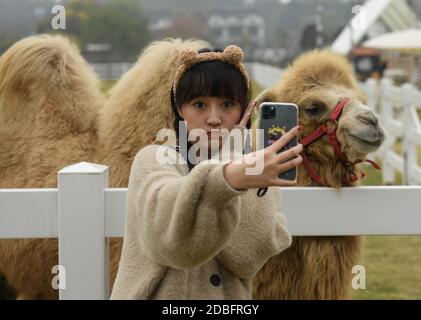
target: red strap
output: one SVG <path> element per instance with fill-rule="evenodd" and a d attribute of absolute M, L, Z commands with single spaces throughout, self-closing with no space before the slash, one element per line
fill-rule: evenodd
<path fill-rule="evenodd" d="M 354 165 L 362 162 L 362 160 L 357 160 L 353 163 L 350 163 L 347 159 L 346 155 L 342 152 L 340 144 L 336 136 L 336 128 L 333 130 L 329 128 L 325 125 L 321 125 L 320 127 L 310 134 L 304 137 L 299 142 L 304 146 L 308 145 L 322 136 L 327 132 L 329 139 L 329 141 L 334 150 L 337 157 L 342 160 L 346 163 L 352 165 L 349 169 L 349 178 L 343 178 L 342 181 L 346 183 L 354 182 L 365 177 L 365 173 Z M 322 179 L 313 168 L 310 163 L 305 153 L 303 152 L 301 153 L 303 160 L 303 165 L 309 176 L 317 183 L 321 186 L 327 186 Z M 340 116 L 344 108 L 351 100 L 350 98 L 344 98 L 339 102 L 329 116 L 329 120 L 336 122 Z M 370 163 L 373 167 L 377 169 L 382 169 L 376 162 L 367 159 L 366 162 Z M 354 173 L 354 170 L 358 170 L 360 176 Z"/>
<path fill-rule="evenodd" d="M 302 163 L 305 169 L 309 175 L 318 185 L 323 186 L 327 186 L 323 181 L 322 179 L 313 168 L 310 163 L 305 153 L 303 152 L 302 151 L 301 155 L 303 159 Z"/>
<path fill-rule="evenodd" d="M 379 165 L 375 162 L 371 160 L 368 159 L 364 160 L 369 163 L 376 169 L 381 170 L 381 169 L 380 165 Z"/>
<path fill-rule="evenodd" d="M 330 129 L 324 125 L 322 125 L 310 134 L 302 138 L 299 142 L 304 146 L 305 146 L 313 142 L 323 135 L 327 132 L 328 133 L 330 142 L 334 149 L 337 156 L 342 159 L 346 161 L 346 157 L 341 151 L 339 142 L 336 137 L 335 132 Z M 339 102 L 329 116 L 329 120 L 335 121 L 340 117 L 341 113 L 344 108 L 351 100 L 350 98 L 344 98 Z"/>
<path fill-rule="evenodd" d="M 302 163 L 309 176 L 320 186 L 327 187 L 329 187 L 317 173 L 311 165 L 304 151 L 301 155 L 303 159 Z M 349 172 L 350 177 L 349 179 L 345 178 L 340 179 L 345 183 L 354 182 L 365 177 L 365 173 L 360 170 L 359 170 L 361 174 L 359 178 L 353 171 Z"/>
<path fill-rule="evenodd" d="M 302 152 L 301 155 L 303 159 L 302 163 L 309 176 L 319 185 L 324 187 L 328 187 L 324 182 L 322 178 L 317 173 L 311 165 L 309 160 L 304 152 Z M 350 176 L 348 180 L 346 177 L 341 179 L 343 183 L 355 182 L 359 180 L 364 178 L 366 175 L 361 169 L 357 168 L 352 168 L 349 172 Z M 371 160 L 363 160 L 373 165 L 373 167 L 377 169 L 381 169 L 379 165 L 373 161 Z M 358 170 L 358 171 L 360 175 L 359 176 L 353 172 L 354 169 Z M 360 163 L 363 161 L 361 160 L 357 160 L 354 164 Z"/>
<path fill-rule="evenodd" d="M 344 108 L 351 100 L 350 98 L 344 98 L 339 102 L 329 116 L 329 120 L 334 121 L 336 121 L 339 117 L 340 116 L 342 111 Z"/>
<path fill-rule="evenodd" d="M 341 159 L 346 162 L 347 162 L 347 160 L 346 155 L 342 152 L 339 141 L 338 140 L 336 136 L 335 132 L 330 129 L 328 129 L 327 134 L 328 134 L 330 143 L 334 150 L 336 155 L 339 159 Z"/>
<path fill-rule="evenodd" d="M 364 178 L 366 175 L 362 170 L 356 167 L 349 172 L 350 178 L 349 180 L 345 178 L 342 179 L 342 181 L 346 183 L 351 182 L 355 182 L 359 180 Z M 357 170 L 360 175 L 359 176 L 353 172 L 354 169 Z"/>
<path fill-rule="evenodd" d="M 309 144 L 316 140 L 323 135 L 324 135 L 327 130 L 327 128 L 325 125 L 321 125 L 321 126 L 310 134 L 302 138 L 301 137 L 300 144 L 303 144 L 301 145 L 305 146 Z"/>
<path fill-rule="evenodd" d="M 380 165 L 375 162 L 375 161 L 367 159 L 365 159 L 364 162 L 367 162 L 373 166 L 371 167 L 374 167 L 376 169 L 381 170 L 381 169 Z M 356 165 L 358 163 L 360 163 L 364 161 L 359 159 L 355 161 Z"/>
<path fill-rule="evenodd" d="M 311 165 L 309 160 L 304 152 L 302 152 L 301 155 L 303 159 L 302 163 L 309 176 L 319 185 L 325 187 L 329 187 L 324 182 L 322 178 L 317 173 Z M 359 180 L 364 178 L 366 175 L 360 168 L 357 168 L 353 167 L 349 172 L 349 180 L 345 177 L 341 179 L 343 183 L 355 182 Z M 368 160 L 363 160 L 373 165 L 373 167 L 377 169 L 381 169 L 381 168 L 376 162 L 366 159 Z M 354 169 L 358 170 L 359 174 L 359 176 L 353 172 Z M 357 160 L 356 159 L 355 164 L 361 163 L 363 161 L 361 160 Z"/>
<path fill-rule="evenodd" d="M 330 143 L 334 149 L 336 156 L 344 161 L 347 161 L 346 155 L 342 152 L 339 141 L 338 140 L 336 134 L 334 130 L 328 129 L 327 134 L 329 135 L 329 139 Z M 351 100 L 350 98 L 344 98 L 337 104 L 335 108 L 331 113 L 329 117 L 329 120 L 333 121 L 337 121 L 337 120 L 340 116 L 344 108 Z"/>

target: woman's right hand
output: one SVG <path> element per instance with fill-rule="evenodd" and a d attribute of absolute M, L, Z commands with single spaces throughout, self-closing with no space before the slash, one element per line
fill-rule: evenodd
<path fill-rule="evenodd" d="M 298 135 L 300 127 L 296 126 L 271 145 L 261 150 L 244 155 L 235 161 L 225 166 L 224 171 L 224 176 L 227 183 L 233 188 L 239 190 L 253 188 L 265 188 L 271 186 L 294 186 L 297 182 L 296 180 L 292 181 L 280 179 L 279 175 L 297 166 L 302 163 L 302 158 L 299 154 L 304 149 L 301 144 L 280 153 L 276 153 L 281 149 L 292 139 Z M 263 163 L 263 168 L 259 174 L 246 174 L 246 169 L 255 167 L 257 163 Z"/>

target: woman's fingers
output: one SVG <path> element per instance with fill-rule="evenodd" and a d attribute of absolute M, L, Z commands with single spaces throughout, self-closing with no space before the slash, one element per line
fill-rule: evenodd
<path fill-rule="evenodd" d="M 303 160 L 302 156 L 298 156 L 298 157 L 283 163 L 279 165 L 279 174 L 280 174 L 298 166 Z M 294 179 L 296 180 L 290 180 L 280 179 L 280 178 L 275 180 L 274 185 L 280 187 L 284 187 L 295 186 L 297 183 L 297 178 Z"/>
<path fill-rule="evenodd" d="M 257 103 L 255 102 L 257 101 L 251 101 L 248 105 L 245 112 L 246 113 L 250 115 L 252 114 Z"/>
<path fill-rule="evenodd" d="M 302 158 L 303 157 L 299 156 L 298 157 L 283 163 L 278 166 L 279 174 L 281 174 L 297 166 L 302 163 Z M 297 183 L 296 179 L 292 181 L 290 180 L 280 179 L 280 178 L 275 180 L 274 185 L 277 186 L 293 186 Z"/>
<path fill-rule="evenodd" d="M 275 161 L 279 163 L 284 162 L 290 159 L 297 157 L 303 150 L 303 146 L 300 144 L 297 145 L 287 150 L 276 155 L 276 159 Z"/>
<path fill-rule="evenodd" d="M 239 124 L 244 127 L 246 126 L 249 119 L 251 115 L 252 114 L 256 104 L 256 101 L 251 101 L 248 105 L 241 120 L 240 120 Z"/>
<path fill-rule="evenodd" d="M 294 181 L 281 179 L 277 179 L 277 181 L 273 184 L 276 186 L 282 187 L 285 186 L 294 186 L 298 183 L 297 182 L 295 179 Z"/>
<path fill-rule="evenodd" d="M 301 164 L 303 159 L 302 158 L 299 154 L 298 156 L 288 161 L 282 163 L 278 165 L 279 172 L 280 174 L 289 170 Z"/>
<path fill-rule="evenodd" d="M 268 148 L 272 149 L 270 150 L 276 153 L 277 152 L 282 148 L 292 139 L 298 135 L 300 128 L 300 126 L 296 126 L 289 131 L 279 139 L 276 141 L 271 145 Z"/>

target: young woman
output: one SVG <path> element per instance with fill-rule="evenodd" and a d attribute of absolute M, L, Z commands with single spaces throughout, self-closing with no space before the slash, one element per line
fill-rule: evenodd
<path fill-rule="evenodd" d="M 249 127 L 253 105 L 249 103 L 250 82 L 242 61 L 243 55 L 241 48 L 230 46 L 223 51 L 204 49 L 197 52 L 186 50 L 180 54 L 180 61 L 171 94 L 172 110 L 174 114 L 174 127 L 177 137 L 201 129 L 203 133 L 199 140 L 193 139 L 187 143 L 187 162 L 161 164 L 157 156 L 162 145 L 152 144 L 141 149 L 136 155 L 131 170 L 128 189 L 126 222 L 123 248 L 118 272 L 112 293 L 111 299 L 251 299 L 251 279 L 270 257 L 280 253 L 291 244 L 291 236 L 287 228 L 285 216 L 281 211 L 281 194 L 279 186 L 292 186 L 296 183 L 279 179 L 279 174 L 300 164 L 302 160 L 299 154 L 302 150 L 302 144 L 281 153 L 277 153 L 288 141 L 297 135 L 299 128 L 295 128 L 267 148 L 244 155 L 232 162 L 215 163 L 208 160 L 197 161 L 189 151 L 196 143 L 208 145 L 210 159 L 227 141 L 217 134 L 224 130 Z M 260 174 L 247 174 L 246 169 L 261 159 L 263 164 Z M 177 138 L 177 148 L 167 150 L 177 155 L 182 152 L 182 141 Z M 257 189 L 269 187 L 265 197 L 257 197 Z"/>

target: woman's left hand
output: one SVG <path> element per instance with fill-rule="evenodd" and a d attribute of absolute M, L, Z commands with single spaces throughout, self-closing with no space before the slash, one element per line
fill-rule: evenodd
<path fill-rule="evenodd" d="M 248 105 L 244 113 L 242 118 L 239 123 L 242 127 L 246 127 L 248 121 L 253 112 L 254 109 L 257 103 L 255 102 L 257 101 L 251 101 Z"/>

